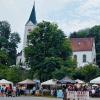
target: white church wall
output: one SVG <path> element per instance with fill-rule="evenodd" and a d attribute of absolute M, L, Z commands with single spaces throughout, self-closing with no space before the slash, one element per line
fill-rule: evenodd
<path fill-rule="evenodd" d="M 37 26 L 35 25 L 34 25 L 31 21 L 27 23 L 25 27 L 25 31 L 24 38 L 23 46 L 22 57 L 22 64 L 23 62 L 24 64 L 25 60 L 24 48 L 27 47 L 27 37 L 32 30 Z"/>
<path fill-rule="evenodd" d="M 22 55 L 18 56 L 17 55 L 16 61 L 16 65 L 19 65 L 22 61 Z"/>
<path fill-rule="evenodd" d="M 73 56 L 76 55 L 77 55 L 77 67 L 82 67 L 87 64 L 93 63 L 93 60 L 94 58 L 92 54 L 93 54 L 92 51 L 82 51 L 78 52 L 73 52 Z M 83 62 L 83 55 L 86 55 L 86 62 Z"/>
<path fill-rule="evenodd" d="M 27 47 L 27 37 L 31 31 L 35 28 L 35 26 L 31 21 L 26 24 L 28 25 L 25 25 L 25 32 L 24 37 L 23 48 Z"/>
<path fill-rule="evenodd" d="M 95 43 L 93 43 L 92 53 L 93 61 L 96 65 L 96 54 Z"/>

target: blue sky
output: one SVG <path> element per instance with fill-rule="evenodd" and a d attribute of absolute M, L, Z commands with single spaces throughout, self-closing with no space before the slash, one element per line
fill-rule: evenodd
<path fill-rule="evenodd" d="M 100 0 L 35 0 L 36 4 L 36 11 L 37 21 L 40 22 L 43 20 L 54 22 L 58 24 L 59 28 L 60 28 L 64 31 L 66 35 L 69 35 L 71 32 L 86 28 L 91 27 L 95 25 L 100 25 Z M 30 15 L 34 2 L 34 0 L 0 0 L 0 21 L 3 20 L 7 20 L 11 25 L 12 32 L 14 32 L 14 31 L 19 33 L 21 38 L 21 43 L 18 50 L 21 50 L 22 46 L 23 38 L 24 34 L 24 30 L 25 26 L 24 26 L 28 19 Z"/>

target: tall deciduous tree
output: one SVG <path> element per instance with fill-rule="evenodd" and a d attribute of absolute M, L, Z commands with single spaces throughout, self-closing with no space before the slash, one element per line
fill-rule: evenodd
<path fill-rule="evenodd" d="M 8 22 L 4 21 L 0 21 L 0 66 L 1 64 L 6 65 L 11 65 L 16 64 L 16 55 L 17 51 L 16 53 L 17 46 L 20 41 L 20 39 L 18 33 L 11 33 L 11 31 L 10 24 Z"/>
<path fill-rule="evenodd" d="M 63 65 L 66 60 L 71 56 L 71 52 L 70 43 L 68 39 L 66 37 L 63 31 L 59 29 L 57 25 L 53 23 L 42 21 L 44 22 L 39 23 L 35 29 L 29 34 L 28 39 L 28 47 L 25 48 L 25 52 L 26 60 L 27 64 L 31 67 L 31 70 L 33 70 L 33 74 L 35 75 L 42 80 L 46 80 L 52 78 L 53 75 L 52 74 L 56 69 L 60 69 L 61 65 Z"/>
<path fill-rule="evenodd" d="M 16 58 L 17 50 L 17 46 L 20 41 L 20 38 L 18 33 L 11 33 L 9 39 L 9 44 L 8 49 L 9 53 L 8 51 L 9 57 L 9 64 L 12 65 L 14 64 L 15 66 L 16 62 Z"/>

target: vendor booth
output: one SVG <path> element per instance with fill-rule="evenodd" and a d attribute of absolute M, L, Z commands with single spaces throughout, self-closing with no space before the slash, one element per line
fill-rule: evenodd
<path fill-rule="evenodd" d="M 85 84 L 85 82 L 79 79 L 76 79 L 75 82 L 79 84 Z"/>
<path fill-rule="evenodd" d="M 94 79 L 89 82 L 95 84 L 100 84 L 100 77 L 98 77 Z"/>
<path fill-rule="evenodd" d="M 72 85 L 70 84 L 75 84 L 76 82 L 67 76 L 62 79 L 56 82 L 61 86 L 59 88 L 58 86 L 57 93 L 57 97 L 60 98 L 58 97 L 63 98 L 64 97 L 62 89 L 63 89 L 63 86 L 65 86 L 69 84 Z"/>
<path fill-rule="evenodd" d="M 0 86 L 4 86 L 3 85 L 7 86 L 12 85 L 13 87 L 13 82 L 3 79 L 1 80 L 0 81 Z"/>
<path fill-rule="evenodd" d="M 22 92 L 22 94 L 28 94 L 32 93 L 33 87 L 35 87 L 35 82 L 29 79 L 26 79 L 26 80 L 19 82 L 18 81 L 18 86 Z"/>
<path fill-rule="evenodd" d="M 56 96 L 56 92 L 57 84 L 57 80 L 55 79 L 51 79 L 46 81 L 42 83 L 41 84 L 41 85 L 43 89 L 43 95 L 45 96 L 49 95 L 54 96 Z"/>
<path fill-rule="evenodd" d="M 73 80 L 67 76 L 57 82 L 59 84 L 72 84 L 76 83 L 75 80 Z"/>
<path fill-rule="evenodd" d="M 34 84 L 34 82 L 32 80 L 28 79 L 25 80 L 17 83 L 20 85 L 27 85 Z"/>
<path fill-rule="evenodd" d="M 51 79 L 46 81 L 40 84 L 43 85 L 41 86 L 46 85 L 55 86 L 57 84 L 57 80 L 55 79 Z"/>

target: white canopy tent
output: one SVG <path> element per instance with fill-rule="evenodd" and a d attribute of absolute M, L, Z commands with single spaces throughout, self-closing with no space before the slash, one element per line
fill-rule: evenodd
<path fill-rule="evenodd" d="M 40 84 L 43 85 L 48 85 L 55 86 L 57 84 L 57 80 L 55 79 L 51 79 L 47 81 L 46 81 Z"/>
<path fill-rule="evenodd" d="M 3 79 L 1 80 L 0 81 L 0 85 L 9 85 L 9 84 L 13 85 L 13 82 Z"/>
<path fill-rule="evenodd" d="M 99 84 L 100 84 L 100 77 L 98 77 L 90 81 L 90 83 Z"/>
<path fill-rule="evenodd" d="M 18 84 L 22 85 L 27 84 L 32 84 L 30 85 L 35 84 L 32 80 L 28 79 L 25 80 L 18 83 Z"/>
<path fill-rule="evenodd" d="M 77 79 L 74 81 L 80 84 L 84 84 L 85 82 L 81 80 Z"/>
<path fill-rule="evenodd" d="M 93 84 L 92 87 L 98 87 L 98 85 L 97 84 Z"/>

